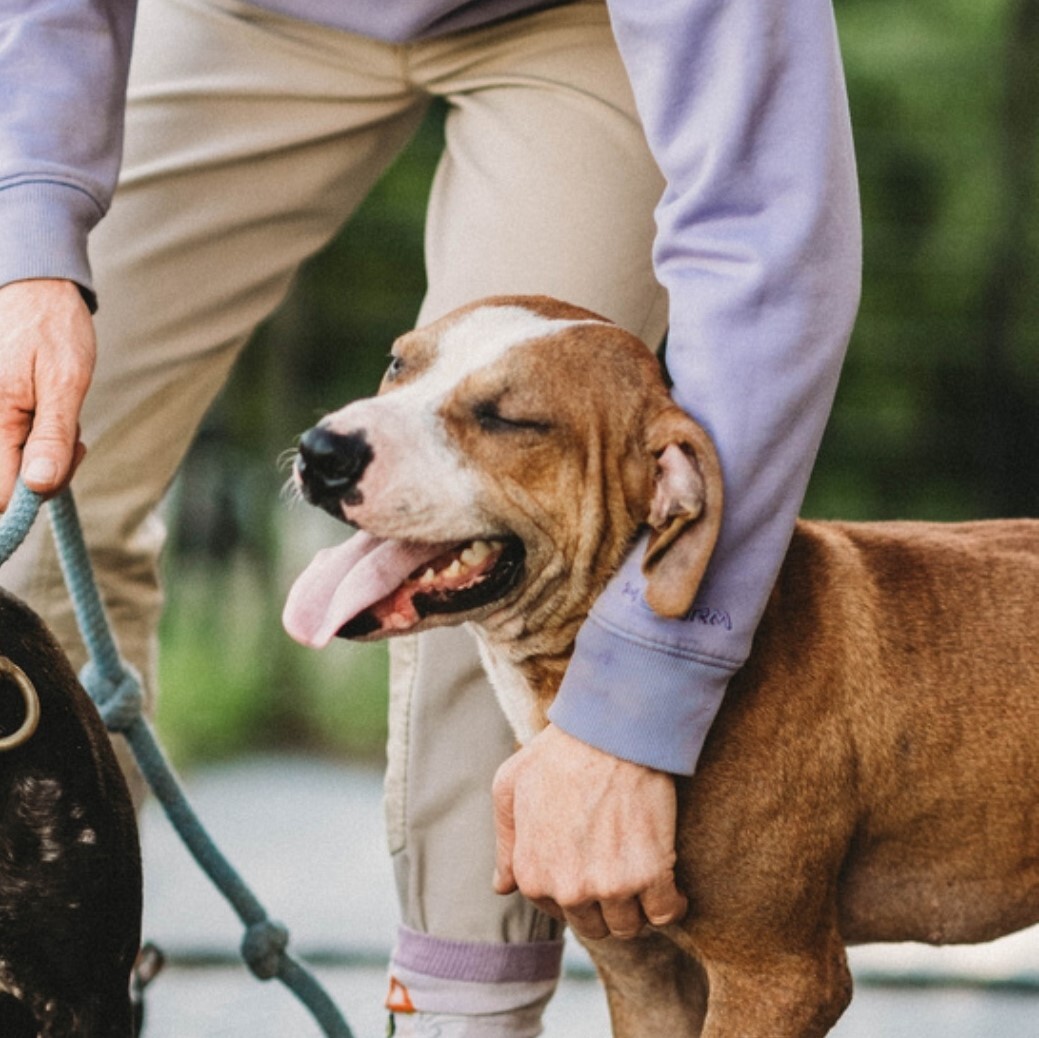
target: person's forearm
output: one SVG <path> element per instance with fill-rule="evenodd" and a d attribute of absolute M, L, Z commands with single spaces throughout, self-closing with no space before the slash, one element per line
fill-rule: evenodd
<path fill-rule="evenodd" d="M 721 458 L 726 504 L 721 534 L 694 610 L 682 621 L 659 620 L 645 608 L 637 559 L 631 560 L 596 604 L 551 716 L 566 730 L 620 756 L 672 771 L 690 772 L 729 675 L 743 663 L 792 532 L 830 408 L 858 300 L 861 250 L 858 199 L 849 119 L 831 7 L 821 0 L 745 0 L 741 3 L 611 0 L 612 17 L 651 147 L 669 183 L 657 213 L 656 270 L 671 299 L 667 358 L 676 401 L 711 433 Z M 652 675 L 653 688 L 638 688 L 639 675 Z M 606 721 L 602 703 L 614 704 Z"/>
<path fill-rule="evenodd" d="M 0 95 L 4 100 L 3 118 L 0 122 L 0 285 L 29 278 L 52 277 L 74 280 L 89 293 L 91 286 L 86 251 L 87 234 L 107 209 L 115 185 L 120 157 L 126 84 L 135 10 L 134 0 L 8 0 L 0 13 Z"/>

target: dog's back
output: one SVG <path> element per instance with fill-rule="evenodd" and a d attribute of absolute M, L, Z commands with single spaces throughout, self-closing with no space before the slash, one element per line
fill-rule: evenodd
<path fill-rule="evenodd" d="M 40 702 L 40 722 L 33 736 L 21 746 L 0 753 L 0 993 L 0 1021 L 5 1022 L 4 1035 L 49 1038 L 128 1038 L 132 1032 L 129 986 L 131 971 L 138 946 L 141 906 L 140 859 L 133 805 L 103 725 L 67 660 L 40 620 L 20 602 L 0 591 L 0 653 L 23 671 L 34 686 Z M 21 702 L 8 683 L 0 686 L 0 723 L 16 724 Z"/>
<path fill-rule="evenodd" d="M 913 940 L 942 943 L 983 941 L 1039 921 L 1039 790 L 1034 764 L 1039 752 L 1039 521 L 1008 521 L 961 524 L 800 524 L 745 669 L 734 680 L 685 800 L 684 844 L 692 861 L 687 889 L 705 890 L 703 870 L 726 872 L 746 904 L 763 904 L 745 885 L 775 884 L 788 892 L 758 891 L 793 906 L 809 888 L 828 898 L 838 888 L 839 931 L 846 942 Z M 754 858 L 742 871 L 737 847 Z"/>

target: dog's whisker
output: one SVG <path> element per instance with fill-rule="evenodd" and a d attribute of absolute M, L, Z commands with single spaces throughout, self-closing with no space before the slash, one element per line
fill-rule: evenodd
<path fill-rule="evenodd" d="M 288 477 L 283 484 L 279 493 L 280 499 L 288 504 L 295 505 L 304 500 L 301 490 L 294 478 Z"/>
<path fill-rule="evenodd" d="M 284 449 L 278 456 L 276 462 L 276 467 L 280 470 L 285 470 L 293 465 L 298 452 L 297 447 L 292 447 Z"/>

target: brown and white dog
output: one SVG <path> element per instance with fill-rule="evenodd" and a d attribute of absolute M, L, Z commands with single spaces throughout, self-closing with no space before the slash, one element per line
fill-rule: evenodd
<path fill-rule="evenodd" d="M 684 921 L 630 941 L 588 942 L 608 992 L 614 1032 L 619 1035 L 701 1034 L 710 1038 L 806 1038 L 827 1033 L 851 998 L 845 945 L 872 941 L 982 942 L 1039 921 L 1039 641 L 1039 521 L 1007 521 L 959 525 L 800 523 L 749 658 L 731 684 L 694 777 L 679 780 L 678 881 L 692 905 Z M 295 471 L 304 497 L 360 529 L 342 546 L 321 553 L 290 593 L 285 624 L 298 640 L 321 646 L 336 635 L 369 640 L 446 624 L 471 622 L 502 705 L 521 741 L 540 729 L 570 654 L 577 629 L 641 526 L 652 532 L 644 565 L 652 608 L 673 618 L 689 611 L 718 531 L 722 492 L 718 461 L 703 430 L 672 404 L 652 354 L 632 336 L 593 314 L 544 298 L 497 298 L 475 304 L 399 339 L 379 395 L 334 412 L 303 437 Z"/>

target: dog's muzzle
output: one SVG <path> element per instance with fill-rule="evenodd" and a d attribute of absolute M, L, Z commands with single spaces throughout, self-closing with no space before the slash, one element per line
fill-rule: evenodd
<path fill-rule="evenodd" d="M 295 469 L 304 498 L 310 503 L 324 509 L 338 519 L 343 519 L 342 505 L 358 505 L 363 498 L 357 485 L 373 457 L 373 452 L 362 431 L 341 435 L 319 425 L 308 430 L 301 438 Z"/>

